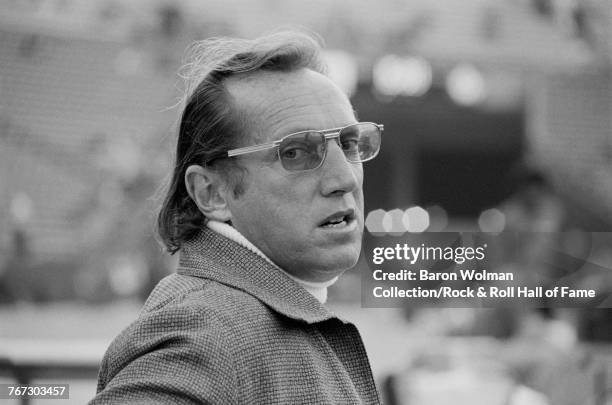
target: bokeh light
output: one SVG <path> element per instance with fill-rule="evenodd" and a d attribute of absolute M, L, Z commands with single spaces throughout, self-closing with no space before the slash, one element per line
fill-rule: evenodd
<path fill-rule="evenodd" d="M 445 209 L 438 205 L 433 205 L 426 208 L 426 209 L 429 214 L 429 218 L 430 224 L 428 230 L 432 232 L 440 232 L 445 230 L 448 225 L 448 215 Z"/>
<path fill-rule="evenodd" d="M 386 232 L 383 226 L 383 221 L 385 217 L 386 211 L 382 209 L 375 209 L 377 210 L 370 211 L 367 215 L 365 221 L 365 226 L 368 231 L 373 234 L 382 234 Z"/>
<path fill-rule="evenodd" d="M 401 209 L 397 208 L 386 213 L 384 220 L 384 226 L 387 232 L 393 235 L 400 235 L 406 232 L 406 228 L 404 227 L 403 220 L 404 213 Z"/>
<path fill-rule="evenodd" d="M 396 55 L 386 55 L 377 61 L 373 70 L 373 82 L 376 90 L 382 94 L 388 96 L 395 96 L 402 95 L 416 97 L 423 95 L 428 91 L 432 83 L 432 69 L 430 64 L 424 59 L 420 57 L 400 57 Z"/>
<path fill-rule="evenodd" d="M 430 224 L 429 214 L 426 210 L 419 206 L 415 206 L 410 208 L 405 211 L 403 216 L 402 221 L 405 227 L 409 232 L 416 233 L 420 233 L 426 231 Z"/>
<path fill-rule="evenodd" d="M 11 200 L 10 207 L 10 211 L 13 218 L 17 223 L 24 223 L 28 222 L 31 218 L 33 214 L 34 209 L 34 205 L 32 200 L 27 194 L 22 192 L 17 192 Z"/>
<path fill-rule="evenodd" d="M 506 218 L 503 212 L 495 208 L 491 208 L 482 212 L 479 217 L 478 222 L 479 227 L 483 232 L 492 233 L 499 233 L 503 231 L 505 227 L 506 223 Z"/>
<path fill-rule="evenodd" d="M 449 95 L 453 101 L 462 106 L 474 106 L 483 102 L 486 96 L 486 86 L 482 73 L 471 64 L 459 64 L 450 71 L 446 79 L 446 87 Z"/>

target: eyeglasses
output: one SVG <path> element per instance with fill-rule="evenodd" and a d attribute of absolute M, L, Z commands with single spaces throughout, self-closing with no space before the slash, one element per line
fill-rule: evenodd
<path fill-rule="evenodd" d="M 360 122 L 343 127 L 324 130 L 310 130 L 293 133 L 273 142 L 229 150 L 227 156 L 232 157 L 269 149 L 276 147 L 279 160 L 286 171 L 307 171 L 314 170 L 320 167 L 325 159 L 327 151 L 327 141 L 335 139 L 342 150 L 348 162 L 355 163 L 365 162 L 371 160 L 379 153 L 381 142 L 381 135 L 384 129 L 384 125 L 368 122 Z"/>

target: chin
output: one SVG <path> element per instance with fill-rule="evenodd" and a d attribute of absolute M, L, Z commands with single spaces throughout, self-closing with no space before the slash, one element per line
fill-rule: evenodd
<path fill-rule="evenodd" d="M 328 269 L 329 272 L 336 272 L 341 273 L 346 270 L 356 265 L 359 259 L 360 253 L 360 246 L 355 247 L 347 248 L 340 252 L 334 252 L 323 264 L 322 262 L 319 268 Z M 326 257 L 322 255 L 321 257 Z"/>

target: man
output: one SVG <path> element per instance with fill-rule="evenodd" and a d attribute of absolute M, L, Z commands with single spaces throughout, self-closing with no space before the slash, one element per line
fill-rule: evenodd
<path fill-rule="evenodd" d="M 357 122 L 348 98 L 322 73 L 318 42 L 307 34 L 285 31 L 254 40 L 218 39 L 197 43 L 188 67 L 188 94 L 179 129 L 176 162 L 170 187 L 159 216 L 159 232 L 169 252 L 179 252 L 178 272 L 162 280 L 148 299 L 139 318 L 114 341 L 105 355 L 99 376 L 98 393 L 91 404 L 125 403 L 220 404 L 370 404 L 379 402 L 364 347 L 355 327 L 331 314 L 324 305 L 328 286 L 358 261 L 363 229 L 362 163 L 375 157 L 380 147 L 381 125 Z"/>

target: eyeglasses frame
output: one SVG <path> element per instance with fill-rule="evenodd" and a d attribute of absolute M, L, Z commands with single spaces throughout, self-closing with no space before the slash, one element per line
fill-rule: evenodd
<path fill-rule="evenodd" d="M 232 157 L 270 149 L 276 147 L 279 160 L 281 160 L 279 146 L 288 137 L 304 133 L 316 132 L 324 135 L 325 140 L 325 144 L 330 140 L 335 139 L 339 139 L 340 133 L 345 129 L 352 126 L 362 124 L 371 124 L 377 127 L 381 136 L 384 130 L 384 125 L 371 122 L 358 122 L 341 127 L 324 130 L 308 130 L 292 133 L 272 142 L 238 148 L 227 151 L 227 157 Z M 300 172 L 303 171 L 315 170 L 320 167 L 325 160 L 327 152 L 326 148 L 322 160 L 317 167 L 311 169 L 299 170 Z M 359 163 L 368 161 L 377 156 L 380 150 L 380 146 L 374 155 L 365 160 L 355 161 L 351 163 Z"/>

